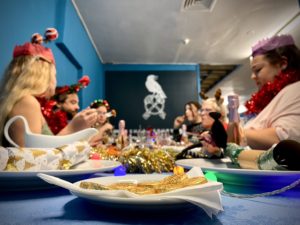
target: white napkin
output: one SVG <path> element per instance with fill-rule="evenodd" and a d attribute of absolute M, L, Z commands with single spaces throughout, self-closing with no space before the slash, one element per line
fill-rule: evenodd
<path fill-rule="evenodd" d="M 135 194 L 129 191 L 130 197 L 141 198 L 156 198 L 165 199 L 163 198 L 180 199 L 189 202 L 203 209 L 208 215 L 208 216 L 212 217 L 212 215 L 217 215 L 221 211 L 223 211 L 221 200 L 220 192 L 223 188 L 222 183 L 218 182 L 209 182 L 204 184 L 186 187 L 185 188 L 177 189 L 172 191 L 159 194 L 147 195 L 143 195 L 143 196 Z M 187 174 L 189 178 L 193 177 L 204 176 L 202 171 L 200 167 L 193 167 Z"/>
<path fill-rule="evenodd" d="M 189 202 L 203 209 L 209 216 L 216 215 L 221 211 L 223 211 L 222 203 L 221 202 L 220 191 L 223 187 L 222 183 L 210 181 L 204 184 L 192 186 L 174 190 L 169 192 L 158 194 L 144 195 L 140 195 L 124 190 L 96 190 L 84 189 L 79 187 L 79 182 L 75 184 L 70 183 L 59 178 L 44 174 L 38 174 L 38 176 L 44 180 L 49 183 L 54 184 L 67 189 L 75 193 L 93 196 L 102 197 L 113 197 L 126 198 L 149 199 L 178 199 Z M 198 167 L 193 167 L 187 174 L 189 177 L 204 176 L 200 168 Z"/>

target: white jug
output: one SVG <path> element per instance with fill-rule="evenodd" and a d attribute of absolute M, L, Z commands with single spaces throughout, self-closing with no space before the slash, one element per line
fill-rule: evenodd
<path fill-rule="evenodd" d="M 25 143 L 25 147 L 32 148 L 53 148 L 61 146 L 72 143 L 76 141 L 79 141 L 88 140 L 97 133 L 98 133 L 98 130 L 94 128 L 88 128 L 68 135 L 58 136 L 51 135 L 35 134 L 31 132 L 26 119 L 22 116 L 15 116 L 10 119 L 7 122 L 4 128 L 4 133 L 5 137 L 10 144 L 15 147 L 19 147 L 10 137 L 8 132 L 9 128 L 13 122 L 19 119 L 23 121 L 25 129 L 25 138 L 24 136 Z"/>

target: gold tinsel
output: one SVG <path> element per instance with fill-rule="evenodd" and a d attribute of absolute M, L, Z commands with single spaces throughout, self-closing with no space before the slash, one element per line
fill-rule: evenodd
<path fill-rule="evenodd" d="M 108 160 L 113 160 L 121 162 L 126 169 L 126 173 L 153 173 L 172 172 L 174 167 L 174 153 L 164 149 L 156 148 L 152 148 L 132 146 L 125 150 L 119 151 L 119 154 L 110 154 L 111 152 L 107 148 L 103 147 L 97 147 L 93 149 L 92 153 L 98 153 L 101 159 Z"/>

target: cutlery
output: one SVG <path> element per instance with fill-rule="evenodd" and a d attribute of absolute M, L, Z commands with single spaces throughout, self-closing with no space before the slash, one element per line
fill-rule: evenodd
<path fill-rule="evenodd" d="M 109 112 L 108 112 L 105 114 L 107 118 L 112 117 L 116 117 L 116 113 L 117 115 L 116 110 L 113 109 Z"/>
<path fill-rule="evenodd" d="M 58 186 L 72 191 L 76 191 L 77 192 L 81 190 L 82 189 L 72 183 L 59 178 L 54 176 L 49 175 L 42 173 L 38 173 L 37 176 L 48 183 L 53 184 Z"/>

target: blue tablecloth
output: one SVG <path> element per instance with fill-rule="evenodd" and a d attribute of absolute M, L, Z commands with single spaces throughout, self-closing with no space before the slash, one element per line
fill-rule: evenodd
<path fill-rule="evenodd" d="M 0 192 L 0 224 L 3 225 L 27 225 L 41 224 L 45 225 L 50 224 L 78 224 L 82 225 L 87 224 L 208 224 L 261 225 L 300 225 L 300 193 L 291 190 L 279 195 L 267 197 L 262 197 L 243 199 L 232 197 L 222 195 L 222 202 L 225 210 L 212 218 L 208 217 L 202 209 L 196 207 L 192 207 L 184 210 L 168 211 L 165 210 L 152 212 L 150 211 L 127 210 L 100 206 L 91 203 L 72 195 L 66 190 L 59 188 L 55 188 L 42 191 L 10 192 Z"/>

